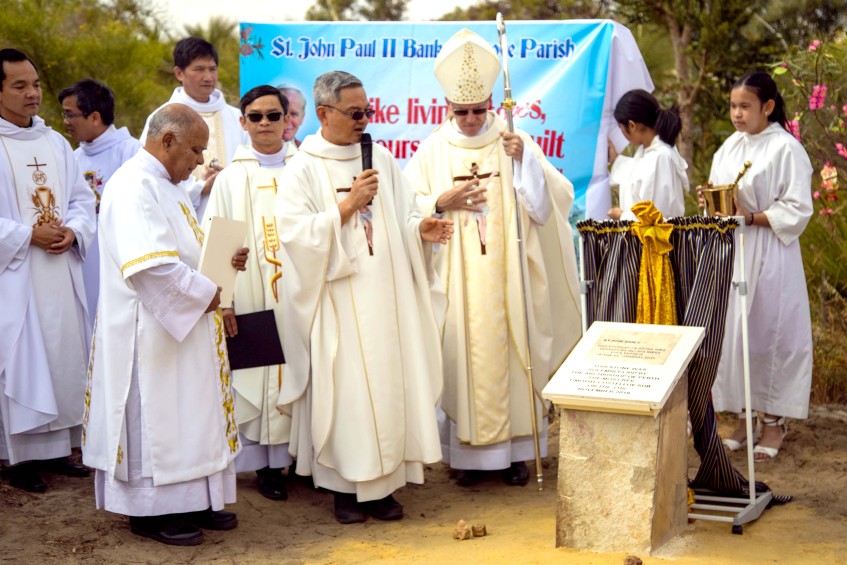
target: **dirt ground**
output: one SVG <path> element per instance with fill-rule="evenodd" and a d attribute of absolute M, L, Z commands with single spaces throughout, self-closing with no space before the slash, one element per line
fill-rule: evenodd
<path fill-rule="evenodd" d="M 542 563 L 596 565 L 623 564 L 626 554 L 585 553 L 566 548 L 555 548 L 556 462 L 552 457 L 544 461 L 545 491 L 539 492 L 532 483 L 526 487 L 507 487 L 495 478 L 469 489 L 455 486 L 443 464 L 429 467 L 425 485 L 405 487 L 396 496 L 405 506 L 404 520 L 388 523 L 371 520 L 363 524 L 339 525 L 332 517 L 332 495 L 314 490 L 302 481 L 290 483 L 289 500 L 275 503 L 257 494 L 251 474 L 239 475 L 238 503 L 228 508 L 237 512 L 241 524 L 231 532 L 207 532 L 205 544 L 189 548 L 170 547 L 130 534 L 126 518 L 94 509 L 92 480 L 44 475 L 51 489 L 40 495 L 25 493 L 0 482 L 0 563 L 221 563 L 255 564 L 262 563 L 308 564 L 393 562 L 402 563 L 523 564 Z M 847 406 L 819 406 L 812 409 L 809 420 L 791 422 L 786 444 L 775 461 L 757 465 L 757 478 L 767 481 L 776 493 L 795 495 L 795 502 L 767 510 L 759 520 L 745 526 L 743 535 L 731 535 L 729 525 L 695 520 L 684 533 L 658 550 L 654 556 L 638 555 L 645 564 L 674 563 L 702 565 L 778 563 L 847 564 Z M 451 538 L 458 519 L 487 524 L 488 536 L 459 542 Z M 735 422 L 733 417 L 724 417 L 720 431 L 728 434 Z M 732 455 L 739 469 L 747 468 L 744 451 Z M 557 452 L 558 435 L 554 425 L 550 433 L 551 453 Z M 689 458 L 692 477 L 699 461 L 692 447 Z"/>

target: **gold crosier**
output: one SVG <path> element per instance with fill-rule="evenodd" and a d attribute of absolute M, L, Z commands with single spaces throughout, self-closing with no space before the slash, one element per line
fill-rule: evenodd
<path fill-rule="evenodd" d="M 525 336 L 526 340 L 525 347 L 527 365 L 526 370 L 528 381 L 530 407 L 535 455 L 536 474 L 538 490 L 543 490 L 543 481 L 540 450 L 535 391 L 533 380 L 532 358 L 530 345 L 529 306 L 526 289 L 527 285 L 526 279 L 528 268 L 524 251 L 523 232 L 517 191 L 514 191 L 516 228 L 519 261 L 521 273 L 520 281 L 524 305 Z M 509 57 L 502 54 L 508 54 L 508 43 L 503 15 L 498 11 L 496 18 L 503 72 L 504 98 L 502 105 L 505 112 L 509 132 L 514 133 L 513 115 L 512 111 L 516 104 L 512 96 L 508 65 Z"/>

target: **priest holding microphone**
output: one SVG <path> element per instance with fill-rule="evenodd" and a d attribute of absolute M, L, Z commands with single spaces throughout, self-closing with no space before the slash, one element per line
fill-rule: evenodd
<path fill-rule="evenodd" d="M 412 191 L 390 153 L 382 145 L 372 144 L 372 168 L 363 168 L 362 135 L 373 113 L 361 81 L 347 72 L 333 71 L 319 76 L 314 85 L 314 99 L 321 130 L 303 140 L 299 154 L 285 169 L 276 204 L 283 254 L 283 293 L 287 298 L 284 318 L 288 372 L 278 404 L 294 404 L 290 452 L 297 457 L 296 473 L 313 477 L 315 485 L 335 492 L 335 517 L 341 524 L 366 521 L 368 514 L 383 521 L 403 518 L 403 508 L 391 494 L 408 482 L 423 483 L 423 466 L 442 459 L 434 408 L 441 391 L 441 353 L 436 319 L 444 310 L 444 296 L 430 263 L 432 243 L 445 244 L 453 234 L 453 221 L 420 216 Z"/>

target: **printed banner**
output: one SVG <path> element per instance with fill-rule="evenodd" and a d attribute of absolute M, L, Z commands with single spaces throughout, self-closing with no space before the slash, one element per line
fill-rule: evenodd
<path fill-rule="evenodd" d="M 311 91 L 315 77 L 332 70 L 345 70 L 361 79 L 375 114 L 367 131 L 394 154 L 402 167 L 432 130 L 444 120 L 448 110 L 443 93 L 433 74 L 434 61 L 442 46 L 454 33 L 466 27 L 486 38 L 499 54 L 500 49 L 495 21 L 418 23 L 392 22 L 241 23 L 241 93 L 261 84 L 293 86 L 302 92 L 307 103 L 304 121 L 296 137 L 300 140 L 319 129 Z M 612 21 L 576 20 L 546 22 L 506 21 L 512 97 L 518 104 L 513 110 L 515 126 L 529 133 L 540 146 L 551 163 L 569 178 L 575 187 L 576 198 L 571 221 L 584 217 L 585 194 L 595 172 L 595 162 L 607 145 L 598 143 L 604 109 L 615 25 Z M 504 98 L 502 73 L 493 91 L 493 105 L 497 109 Z"/>

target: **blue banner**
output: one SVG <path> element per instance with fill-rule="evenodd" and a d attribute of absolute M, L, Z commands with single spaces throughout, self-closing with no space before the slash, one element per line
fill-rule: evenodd
<path fill-rule="evenodd" d="M 483 36 L 500 53 L 496 26 L 493 22 L 421 23 L 388 22 L 255 23 L 241 23 L 241 94 L 258 84 L 291 85 L 299 89 L 307 99 L 306 118 L 297 135 L 298 140 L 319 129 L 311 94 L 314 79 L 324 72 L 341 69 L 361 78 L 375 114 L 367 129 L 376 141 L 389 148 L 402 166 L 434 128 L 444 120 L 448 109 L 441 89 L 433 74 L 434 60 L 444 43 L 456 32 L 465 27 Z M 609 21 L 585 21 L 507 22 L 508 52 L 514 110 L 515 126 L 531 134 L 552 164 L 574 183 L 576 198 L 572 219 L 584 216 L 585 194 L 594 173 L 601 125 L 615 24 Z M 501 75 L 493 91 L 493 104 L 496 109 L 504 98 Z"/>

